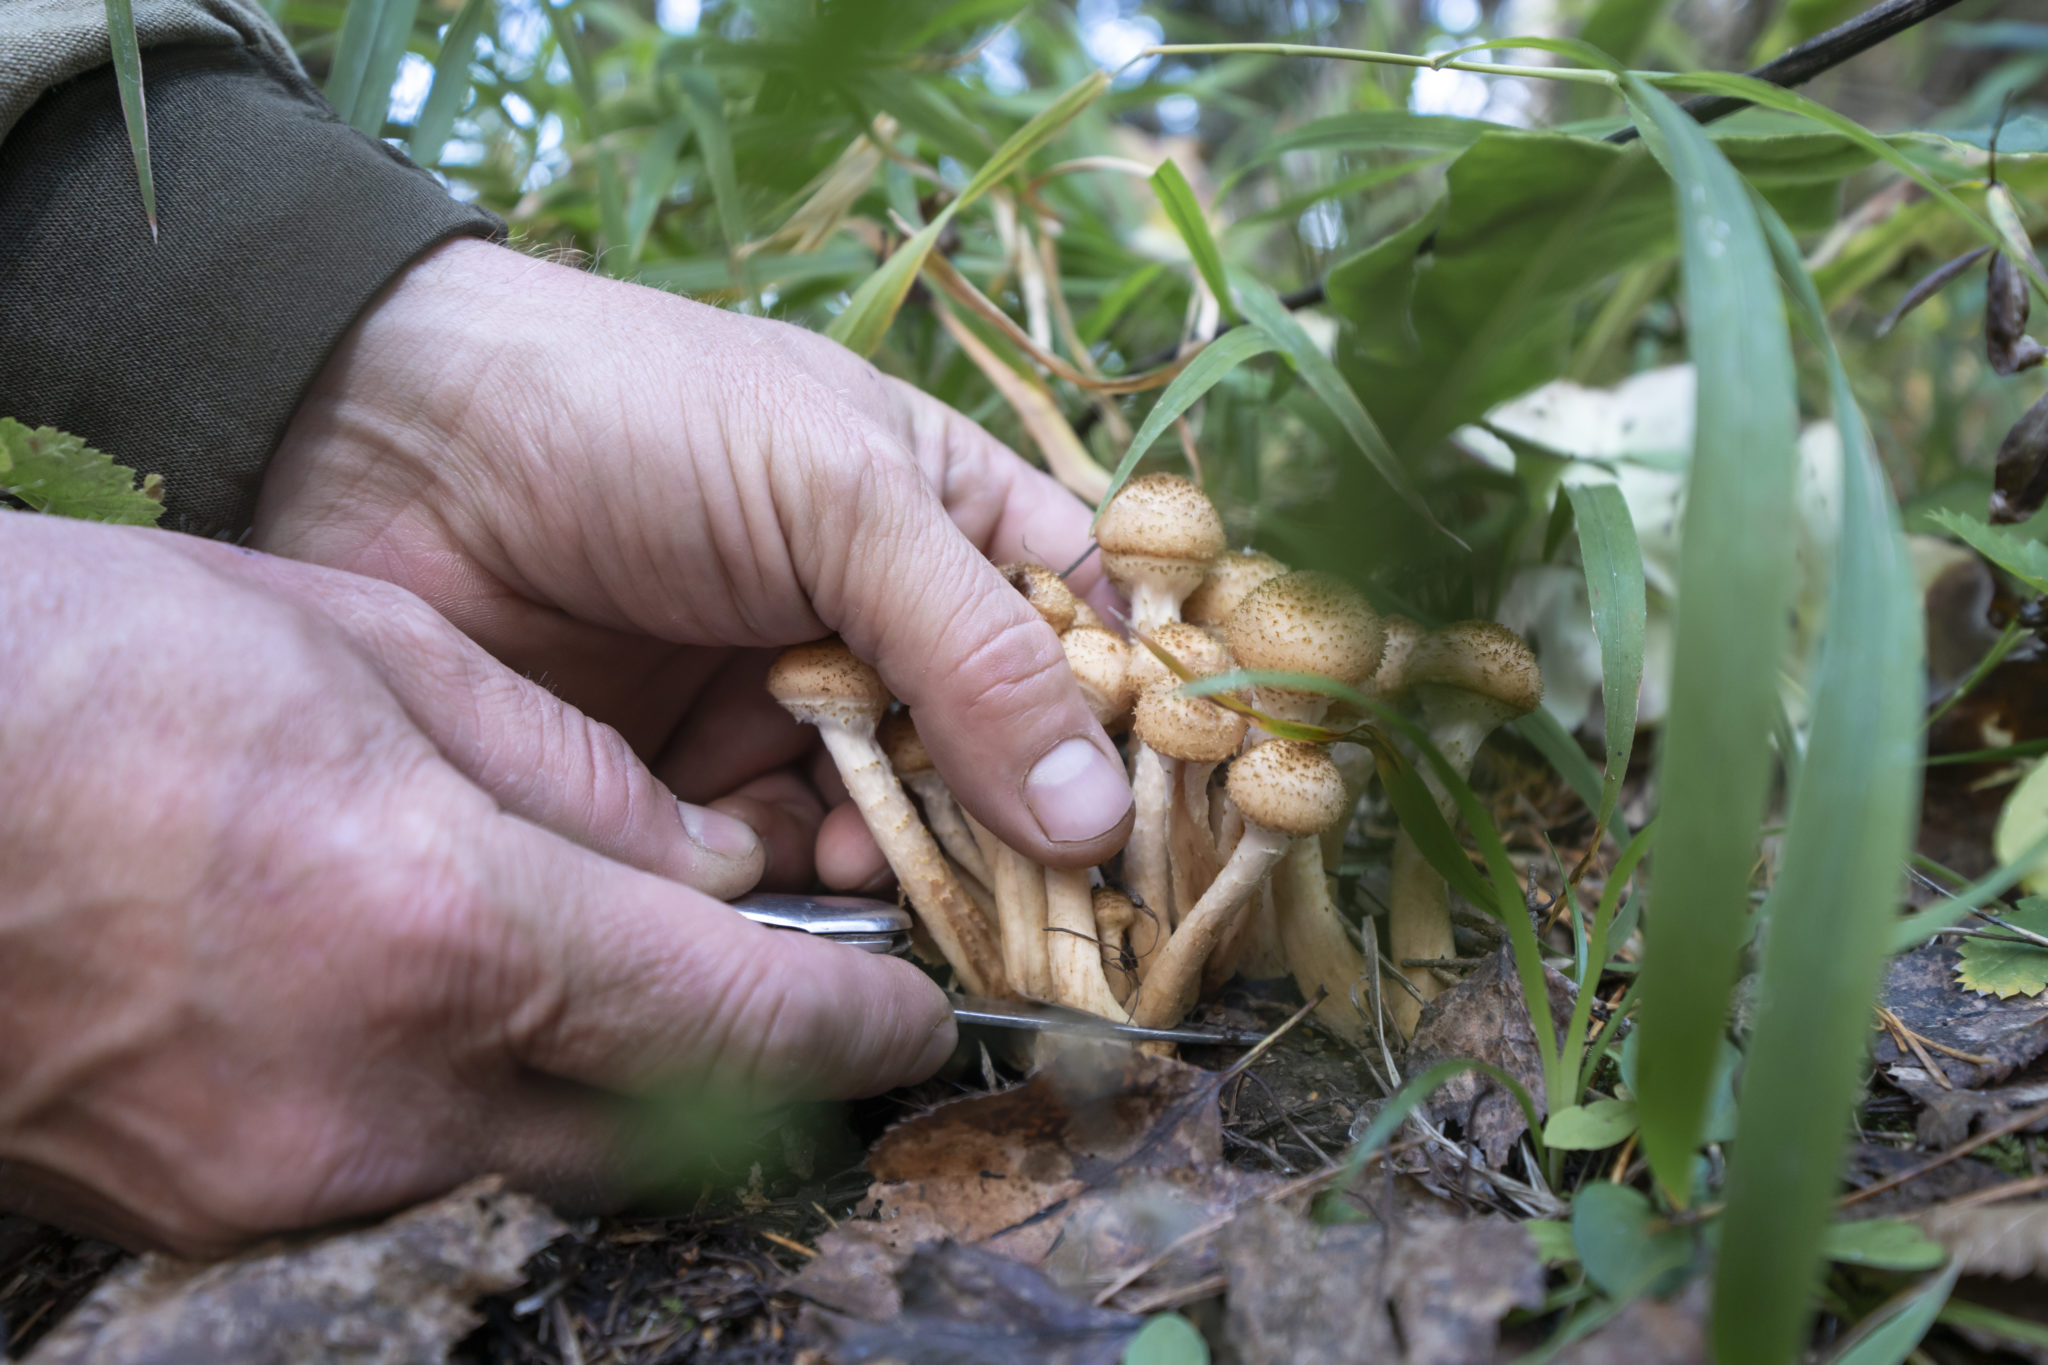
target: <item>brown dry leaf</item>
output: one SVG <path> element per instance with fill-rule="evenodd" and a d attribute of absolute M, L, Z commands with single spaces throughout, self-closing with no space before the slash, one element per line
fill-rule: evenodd
<path fill-rule="evenodd" d="M 1887 969 L 1882 1003 L 1900 1022 L 1924 1039 L 1929 1055 L 1956 1089 L 1977 1089 L 1996 1082 L 2048 1051 L 2048 998 L 1999 998 L 1972 993 L 1957 983 L 1958 949 L 1938 941 L 1893 958 Z M 1873 1057 L 1880 1067 L 1923 1070 L 1925 1066 L 1909 1051 L 1902 1051 L 1888 1028 L 1878 1031 Z M 1939 1050 L 1946 1047 L 1976 1061 Z"/>
<path fill-rule="evenodd" d="M 109 1277 L 29 1358 L 29 1365 L 170 1365 L 203 1360 L 213 1365 L 263 1365 L 345 1358 L 366 1365 L 437 1362 L 482 1319 L 470 1308 L 475 1299 L 519 1285 L 524 1262 L 568 1229 L 535 1200 L 505 1190 L 498 1178 L 486 1178 L 375 1226 L 292 1247 L 264 1249 L 213 1265 L 197 1265 L 151 1255 L 129 1263 Z"/>
<path fill-rule="evenodd" d="M 1496 1216 L 1457 1220 L 1431 1219 L 1409 1222 L 1394 1232 L 1390 1274 L 1392 1301 L 1405 1338 L 1407 1365 L 1484 1365 L 1494 1359 L 1500 1321 L 1512 1308 L 1537 1308 L 1544 1299 L 1545 1275 L 1529 1235 L 1517 1224 Z"/>
<path fill-rule="evenodd" d="M 1535 1102 L 1540 1115 L 1547 1113 L 1540 1054 L 1509 946 L 1505 944 L 1483 965 L 1424 1007 L 1404 1067 L 1413 1076 L 1442 1061 L 1464 1058 L 1485 1061 L 1501 1068 L 1522 1084 Z M 1483 1076 L 1468 1072 L 1451 1079 L 1428 1100 L 1425 1111 L 1436 1123 L 1457 1122 L 1466 1140 L 1477 1144 L 1494 1167 L 1500 1167 L 1528 1126 L 1519 1104 L 1513 1096 Z M 1569 1019 L 1573 999 L 1571 983 L 1547 966 L 1545 970 L 1553 1020 L 1562 1027 Z"/>
<path fill-rule="evenodd" d="M 1683 1293 L 1665 1301 L 1650 1296 L 1638 1297 L 1602 1328 L 1570 1346 L 1554 1358 L 1554 1365 L 1704 1365 L 1708 1358 L 1706 1324 L 1710 1288 L 1706 1277 L 1696 1277 Z"/>
<path fill-rule="evenodd" d="M 2008 1181 L 2011 1177 L 1982 1161 L 1965 1158 L 1935 1168 L 1852 1206 L 1845 1216 L 1851 1218 L 1898 1217 Z M 1928 1154 L 1916 1148 L 1900 1149 L 1867 1142 L 1853 1143 L 1845 1163 L 1845 1180 L 1850 1188 L 1859 1189 L 1923 1165 Z"/>
<path fill-rule="evenodd" d="M 1912 1219 L 1933 1239 L 1945 1247 L 1966 1273 L 2013 1278 L 2048 1275 L 2048 1201 L 2019 1201 L 1966 1208 L 1934 1208 L 1923 1211 Z"/>
<path fill-rule="evenodd" d="M 866 1163 L 877 1178 L 868 1201 L 897 1251 L 940 1239 L 979 1244 L 1017 1260 L 1036 1264 L 1053 1247 L 1078 1195 L 1151 1172 L 1202 1170 L 1220 1166 L 1221 1133 L 1212 1075 L 1169 1059 L 1142 1057 L 1119 1047 L 1071 1050 L 1026 1083 L 1004 1092 L 956 1101 L 894 1127 L 873 1146 Z"/>

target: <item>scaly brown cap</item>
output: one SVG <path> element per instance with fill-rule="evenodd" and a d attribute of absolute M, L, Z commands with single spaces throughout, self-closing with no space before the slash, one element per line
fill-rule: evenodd
<path fill-rule="evenodd" d="M 1129 928 L 1135 921 L 1137 914 L 1135 906 L 1126 893 L 1107 886 L 1094 888 L 1091 894 L 1091 903 L 1098 934 L 1105 935 Z"/>
<path fill-rule="evenodd" d="M 1382 618 L 1384 641 L 1381 659 L 1371 679 L 1373 690 L 1383 698 L 1396 698 L 1407 691 L 1411 682 L 1410 663 L 1415 647 L 1428 633 L 1419 623 L 1397 613 Z"/>
<path fill-rule="evenodd" d="M 893 699 L 874 669 L 857 658 L 837 636 L 785 649 L 772 665 L 767 678 L 768 690 L 797 720 L 814 725 L 829 721 L 844 724 L 875 724 Z"/>
<path fill-rule="evenodd" d="M 1152 643 L 1186 668 L 1192 677 L 1207 677 L 1232 670 L 1237 665 L 1226 648 L 1204 629 L 1185 622 L 1168 622 L 1153 631 L 1150 636 Z M 1134 639 L 1130 645 L 1130 671 L 1135 689 L 1140 691 L 1162 681 L 1180 681 L 1141 640 Z"/>
<path fill-rule="evenodd" d="M 1355 686 L 1371 677 L 1380 660 L 1384 642 L 1383 626 L 1362 595 L 1342 580 L 1324 573 L 1305 571 L 1285 574 L 1262 583 L 1245 597 L 1228 622 L 1227 639 L 1232 656 L 1246 669 L 1313 673 Z"/>
<path fill-rule="evenodd" d="M 1135 693 L 1135 686 L 1129 670 L 1130 648 L 1121 638 L 1104 629 L 1077 625 L 1062 634 L 1061 641 L 1069 665 L 1096 720 L 1108 730 L 1122 722 L 1130 711 Z"/>
<path fill-rule="evenodd" d="M 1287 740 L 1272 740 L 1252 748 L 1232 761 L 1226 785 L 1230 799 L 1247 821 L 1278 833 L 1299 836 L 1315 835 L 1343 820 L 1348 813 L 1345 786 L 1341 773 L 1322 746 Z"/>
<path fill-rule="evenodd" d="M 1453 623 L 1428 634 L 1415 646 L 1406 669 L 1410 686 L 1433 685 L 1458 689 L 1495 702 L 1509 717 L 1530 713 L 1542 702 L 1542 673 L 1530 648 L 1520 637 L 1495 621 L 1472 620 Z"/>
<path fill-rule="evenodd" d="M 910 713 L 906 710 L 889 713 L 879 725 L 878 740 L 893 771 L 901 778 L 933 770 L 935 766 L 920 736 Z"/>
<path fill-rule="evenodd" d="M 1200 584 L 1182 604 L 1181 619 L 1213 630 L 1222 630 L 1246 595 L 1265 582 L 1288 572 L 1287 566 L 1261 551 L 1226 551 L 1212 565 Z"/>
<path fill-rule="evenodd" d="M 1186 479 L 1166 474 L 1148 474 L 1130 480 L 1109 505 L 1096 529 L 1105 571 L 1118 586 L 1137 581 L 1153 581 L 1184 597 L 1195 588 L 1225 545 L 1224 530 L 1215 507 L 1198 486 Z"/>
<path fill-rule="evenodd" d="M 1000 570 L 1008 581 L 1019 591 L 1056 633 L 1063 633 L 1075 624 L 1079 602 L 1075 595 L 1055 572 L 1043 565 L 1031 562 L 1018 562 L 1001 566 Z"/>
<path fill-rule="evenodd" d="M 1132 728 L 1141 742 L 1167 758 L 1198 763 L 1220 763 L 1237 752 L 1248 726 L 1247 718 L 1207 700 L 1179 695 L 1177 682 L 1170 679 L 1148 687 L 1138 696 Z"/>

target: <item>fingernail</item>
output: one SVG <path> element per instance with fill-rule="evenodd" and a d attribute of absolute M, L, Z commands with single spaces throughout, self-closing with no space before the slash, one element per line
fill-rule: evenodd
<path fill-rule="evenodd" d="M 1086 842 L 1102 836 L 1120 823 L 1132 804 L 1132 793 L 1121 767 L 1084 738 L 1072 738 L 1057 745 L 1037 762 L 1026 780 L 1025 799 L 1047 840 L 1056 843 Z"/>
<path fill-rule="evenodd" d="M 749 859 L 754 855 L 759 843 L 757 834 L 743 821 L 716 811 L 679 802 L 678 806 L 681 822 L 687 836 L 701 848 L 715 856 L 734 861 Z"/>

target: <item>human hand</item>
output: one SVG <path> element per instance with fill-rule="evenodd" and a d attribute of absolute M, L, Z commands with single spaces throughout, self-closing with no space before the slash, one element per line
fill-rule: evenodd
<path fill-rule="evenodd" d="M 179 536 L 0 513 L 0 868 L 0 1204 L 135 1245 L 212 1255 L 265 1233 L 382 1211 L 495 1169 L 548 1197 L 584 1205 L 614 1189 L 615 1097 L 676 1081 L 758 1098 L 868 1094 L 930 1072 L 953 1047 L 952 1020 L 939 991 L 911 965 L 756 926 L 710 898 L 742 891 L 759 874 L 761 849 L 745 830 L 672 799 L 617 735 L 495 663 L 416 598 L 392 585 Z"/>
<path fill-rule="evenodd" d="M 307 396 L 266 478 L 255 534 L 263 548 L 395 581 L 418 593 L 495 655 L 621 731 L 678 795 L 741 816 L 765 838 L 769 886 L 807 886 L 815 870 L 829 885 L 858 888 L 887 874 L 850 804 L 825 817 L 816 790 L 844 797 L 816 763 L 815 741 L 768 698 L 762 681 L 775 648 L 837 631 L 917 714 L 920 732 L 957 796 L 1010 845 L 1049 865 L 1092 866 L 1122 844 L 1131 798 L 1121 767 L 1066 671 L 1059 642 L 988 562 L 1032 557 L 1060 569 L 1088 549 L 1086 508 L 961 416 L 816 334 L 588 275 L 471 240 L 442 246 L 411 268 L 358 323 Z M 1070 581 L 1108 604 L 1093 561 Z"/>

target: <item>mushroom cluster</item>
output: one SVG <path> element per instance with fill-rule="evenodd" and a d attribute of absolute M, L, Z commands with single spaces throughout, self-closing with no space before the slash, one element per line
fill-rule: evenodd
<path fill-rule="evenodd" d="M 926 934 L 969 993 L 1037 999 L 1151 1027 L 1171 1027 L 1233 975 L 1292 976 L 1327 1027 L 1361 1042 L 1370 1028 L 1357 986 L 1369 971 L 1356 934 L 1334 904 L 1331 859 L 1371 772 L 1358 749 L 1294 737 L 1325 724 L 1331 703 L 1319 693 L 1263 686 L 1243 696 L 1244 710 L 1182 693 L 1181 681 L 1239 669 L 1316 674 L 1417 711 L 1430 736 L 1462 776 L 1489 730 L 1539 701 L 1542 681 L 1526 644 L 1492 622 L 1463 622 L 1431 632 L 1398 617 L 1380 618 L 1354 588 L 1326 574 L 1293 571 L 1265 554 L 1225 552 L 1222 524 L 1208 498 L 1188 480 L 1156 473 L 1132 480 L 1106 508 L 1097 532 L 1106 574 L 1131 603 L 1131 643 L 1109 628 L 1050 571 L 1034 563 L 1006 566 L 1003 573 L 1056 633 L 1096 719 L 1124 740 L 1136 811 L 1132 836 L 1116 864 L 1091 870 L 1046 868 L 1001 842 L 956 803 L 918 738 L 913 716 L 893 706 L 879 677 L 835 639 L 788 649 L 770 671 L 769 689 L 798 719 L 815 725 Z M 1393 958 L 1451 957 L 1448 892 L 1405 836 L 1396 844 Z M 1412 993 L 1388 992 L 1388 1016 L 1406 1034 L 1436 979 L 1418 971 Z M 1425 763 L 1424 775 L 1450 815 L 1441 785 Z"/>

